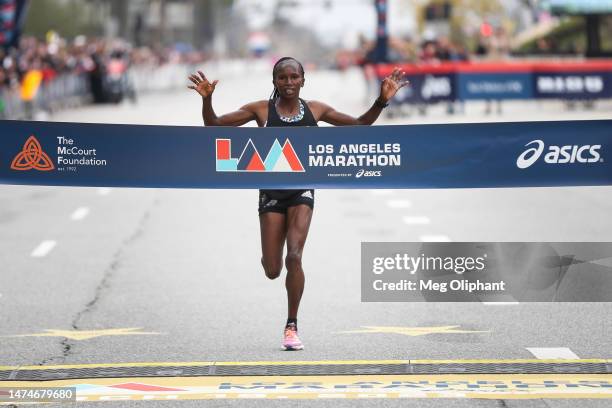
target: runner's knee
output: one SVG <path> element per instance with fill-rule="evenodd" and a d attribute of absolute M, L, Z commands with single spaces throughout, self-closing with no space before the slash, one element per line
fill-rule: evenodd
<path fill-rule="evenodd" d="M 264 267 L 265 274 L 269 279 L 273 280 L 279 277 L 282 269 L 282 265 L 280 261 L 275 261 L 271 262 L 269 261 L 265 261 L 263 257 L 261 261 L 262 262 L 262 266 Z"/>
<path fill-rule="evenodd" d="M 289 251 L 286 256 L 285 261 L 285 265 L 288 271 L 288 272 L 293 271 L 299 269 L 301 269 L 302 265 L 302 257 L 300 252 L 293 251 Z"/>

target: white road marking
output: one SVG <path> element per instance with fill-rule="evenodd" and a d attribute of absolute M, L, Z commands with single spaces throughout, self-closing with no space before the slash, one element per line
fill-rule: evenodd
<path fill-rule="evenodd" d="M 387 202 L 387 206 L 391 208 L 407 208 L 411 207 L 411 202 L 407 200 L 401 200 L 397 199 L 399 200 L 388 200 Z"/>
<path fill-rule="evenodd" d="M 98 194 L 103 196 L 106 195 L 111 194 L 109 193 L 113 190 L 112 189 L 107 187 L 103 187 L 98 189 Z"/>
<path fill-rule="evenodd" d="M 430 220 L 428 217 L 424 216 L 405 216 L 402 218 L 404 223 L 410 225 L 425 225 L 430 224 Z"/>
<path fill-rule="evenodd" d="M 88 207 L 79 207 L 72 213 L 71 218 L 74 221 L 78 221 L 83 219 L 88 215 L 90 211 Z"/>
<path fill-rule="evenodd" d="M 533 354 L 536 358 L 541 359 L 579 359 L 579 357 L 568 348 L 559 347 L 557 348 L 526 348 L 529 352 Z"/>
<path fill-rule="evenodd" d="M 37 258 L 46 256 L 56 245 L 56 241 L 50 240 L 46 240 L 42 242 L 32 251 L 31 256 Z"/>
<path fill-rule="evenodd" d="M 501 301 L 497 302 L 493 301 L 491 302 L 482 302 L 483 305 L 497 306 L 502 305 L 517 305 L 521 303 L 517 301 Z"/>
<path fill-rule="evenodd" d="M 422 242 L 451 242 L 451 240 L 448 236 L 444 235 L 423 235 L 425 236 L 420 236 L 419 239 Z"/>

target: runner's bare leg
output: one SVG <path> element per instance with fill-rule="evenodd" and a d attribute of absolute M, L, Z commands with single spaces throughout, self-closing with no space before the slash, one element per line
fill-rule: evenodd
<path fill-rule="evenodd" d="M 281 274 L 283 263 L 283 249 L 285 242 L 287 228 L 286 223 L 286 215 L 280 213 L 268 212 L 259 215 L 260 223 L 261 240 L 262 250 L 262 255 L 261 262 L 266 275 L 270 279 L 275 279 Z"/>
<path fill-rule="evenodd" d="M 285 265 L 287 269 L 287 274 L 285 283 L 288 297 L 288 318 L 297 318 L 297 314 L 304 288 L 305 277 L 302 267 L 302 254 L 308 233 L 313 211 L 307 204 L 289 207 L 287 213 L 287 254 L 285 258 Z"/>

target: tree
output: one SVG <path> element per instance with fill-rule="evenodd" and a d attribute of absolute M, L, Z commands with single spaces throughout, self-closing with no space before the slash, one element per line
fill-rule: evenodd
<path fill-rule="evenodd" d="M 38 0 L 30 2 L 24 27 L 24 34 L 44 38 L 47 32 L 51 30 L 58 32 L 62 36 L 71 38 L 81 34 L 89 35 L 96 34 L 100 34 L 101 30 L 100 24 L 91 18 L 91 9 L 86 3 L 76 0 Z"/>

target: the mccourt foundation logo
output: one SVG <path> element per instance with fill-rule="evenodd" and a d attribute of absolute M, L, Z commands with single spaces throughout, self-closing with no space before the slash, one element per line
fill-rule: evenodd
<path fill-rule="evenodd" d="M 24 144 L 22 151 L 18 153 L 11 163 L 11 169 L 14 170 L 25 171 L 34 169 L 40 171 L 51 171 L 55 168 L 50 158 L 42 149 L 41 145 L 34 135 L 31 135 Z"/>
<path fill-rule="evenodd" d="M 216 172 L 305 172 L 304 168 L 297 155 L 289 139 L 286 139 L 283 145 L 281 145 L 276 138 L 264 161 L 262 158 L 251 139 L 250 138 L 238 158 L 231 158 L 231 139 L 216 139 Z"/>

